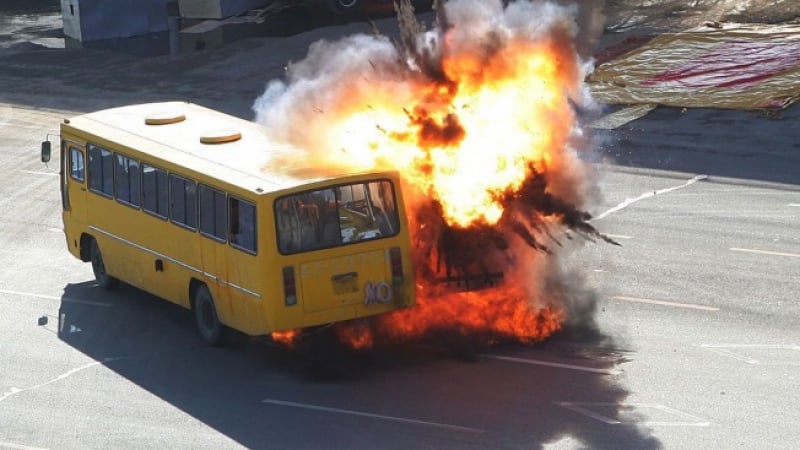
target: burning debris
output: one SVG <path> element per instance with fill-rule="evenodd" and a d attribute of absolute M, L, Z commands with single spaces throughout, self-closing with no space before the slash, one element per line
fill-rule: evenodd
<path fill-rule="evenodd" d="M 310 158 L 325 167 L 391 168 L 403 175 L 417 270 L 417 307 L 380 317 L 368 324 L 342 324 L 336 329 L 341 339 L 355 347 L 368 347 L 377 341 L 413 339 L 446 333 L 492 343 L 505 338 L 531 343 L 545 338 L 562 327 L 567 293 L 548 280 L 559 275 L 557 255 L 573 235 L 615 243 L 592 227 L 585 205 L 593 189 L 591 168 L 579 158 L 575 144 L 581 137 L 573 106 L 591 103 L 583 88 L 586 67 L 575 50 L 576 9 L 545 2 L 517 1 L 504 6 L 500 0 L 456 0 L 436 4 L 436 22 L 430 31 L 417 21 L 409 1 L 403 0 L 397 6 L 401 34 L 396 42 L 381 34 L 351 36 L 336 42 L 313 43 L 306 59 L 287 67 L 287 82 L 273 81 L 254 106 L 258 119 L 274 136 L 308 150 Z"/>

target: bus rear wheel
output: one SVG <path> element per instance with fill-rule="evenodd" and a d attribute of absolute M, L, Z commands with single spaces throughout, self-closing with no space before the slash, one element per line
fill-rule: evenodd
<path fill-rule="evenodd" d="M 116 283 L 116 279 L 106 273 L 103 257 L 98 244 L 96 240 L 92 238 L 90 246 L 90 257 L 92 268 L 97 284 L 104 289 L 112 289 Z"/>
<path fill-rule="evenodd" d="M 222 341 L 223 335 L 223 326 L 219 321 L 213 299 L 206 285 L 201 285 L 195 290 L 193 305 L 193 309 L 196 325 L 199 333 L 205 342 L 213 346 L 219 345 Z"/>

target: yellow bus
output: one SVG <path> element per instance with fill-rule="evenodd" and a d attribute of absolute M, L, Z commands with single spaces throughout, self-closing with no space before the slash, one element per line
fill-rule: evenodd
<path fill-rule="evenodd" d="M 64 230 L 69 251 L 80 260 L 91 263 L 98 286 L 111 289 L 118 280 L 192 310 L 200 336 L 211 345 L 219 344 L 227 327 L 255 337 L 361 318 L 412 306 L 415 302 L 410 240 L 398 172 L 321 174 L 295 155 L 297 150 L 273 143 L 258 124 L 191 103 L 165 102 L 116 107 L 65 119 L 60 126 L 60 180 Z M 50 142 L 42 143 L 42 161 L 50 160 Z"/>

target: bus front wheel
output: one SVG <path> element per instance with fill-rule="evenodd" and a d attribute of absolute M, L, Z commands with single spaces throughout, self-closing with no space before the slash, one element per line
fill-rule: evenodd
<path fill-rule="evenodd" d="M 193 306 L 193 310 L 198 331 L 202 338 L 210 345 L 220 345 L 223 335 L 223 326 L 220 322 L 217 315 L 213 299 L 206 285 L 200 285 L 195 292 Z"/>
<path fill-rule="evenodd" d="M 90 258 L 94 275 L 97 283 L 99 286 L 105 289 L 110 289 L 115 285 L 116 279 L 106 273 L 103 257 L 96 239 L 91 239 L 90 250 Z"/>

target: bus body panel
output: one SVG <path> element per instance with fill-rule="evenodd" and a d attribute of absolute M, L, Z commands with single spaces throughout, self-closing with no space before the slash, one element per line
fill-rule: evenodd
<path fill-rule="evenodd" d="M 225 162 L 233 151 L 253 152 L 252 145 L 226 148 L 224 143 L 201 147 L 188 140 L 185 148 L 176 147 L 181 140 L 164 128 L 152 128 L 157 132 L 152 138 L 145 135 L 151 129 L 137 125 L 128 127 L 126 120 L 140 120 L 139 110 L 151 105 L 136 105 L 87 114 L 62 123 L 61 177 L 64 231 L 69 251 L 77 258 L 88 261 L 88 238 L 98 241 L 107 274 L 185 308 L 192 308 L 192 290 L 201 284 L 208 286 L 221 323 L 252 336 L 279 331 L 316 326 L 384 313 L 414 305 L 414 283 L 410 241 L 398 174 L 391 172 L 344 174 L 334 177 L 301 179 L 294 175 L 283 175 L 280 167 Z M 311 192 L 331 191 L 345 187 L 353 191 L 336 201 L 347 200 L 350 209 L 339 211 L 333 235 L 342 240 L 333 246 L 305 249 L 288 255 L 280 245 L 277 206 L 280 199 Z M 149 193 L 143 180 L 161 171 L 171 184 L 173 177 L 182 179 L 194 189 L 212 188 L 224 196 L 227 219 L 219 218 L 227 233 L 211 236 L 199 222 L 188 225 L 174 218 L 176 186 L 168 185 L 169 207 L 158 214 L 145 207 Z M 244 211 L 248 205 L 253 211 L 251 243 L 242 245 L 234 237 L 234 211 Z M 254 124 L 189 104 L 187 118 L 196 113 L 204 126 L 213 118 L 223 117 L 246 128 Z M 286 301 L 284 272 L 286 266 L 293 270 L 297 303 Z M 387 209 L 395 215 L 383 236 L 377 229 L 388 221 Z M 203 202 L 194 198 L 197 211 L 195 218 L 202 217 Z M 364 240 L 350 239 L 350 234 L 366 234 Z M 247 170 L 239 182 L 235 172 Z M 116 122 L 105 115 L 125 117 Z M 363 229 L 365 223 L 375 230 Z M 130 182 L 124 191 L 124 179 Z M 112 170 L 108 158 L 116 165 Z M 175 101 L 164 105 L 174 107 Z"/>
<path fill-rule="evenodd" d="M 391 285 L 391 276 L 388 251 L 384 249 L 372 250 L 363 251 L 321 260 L 307 262 L 300 265 L 300 277 L 302 292 L 302 304 L 305 312 L 315 312 L 331 308 L 357 305 L 361 303 L 375 306 L 390 303 L 394 297 Z"/>

